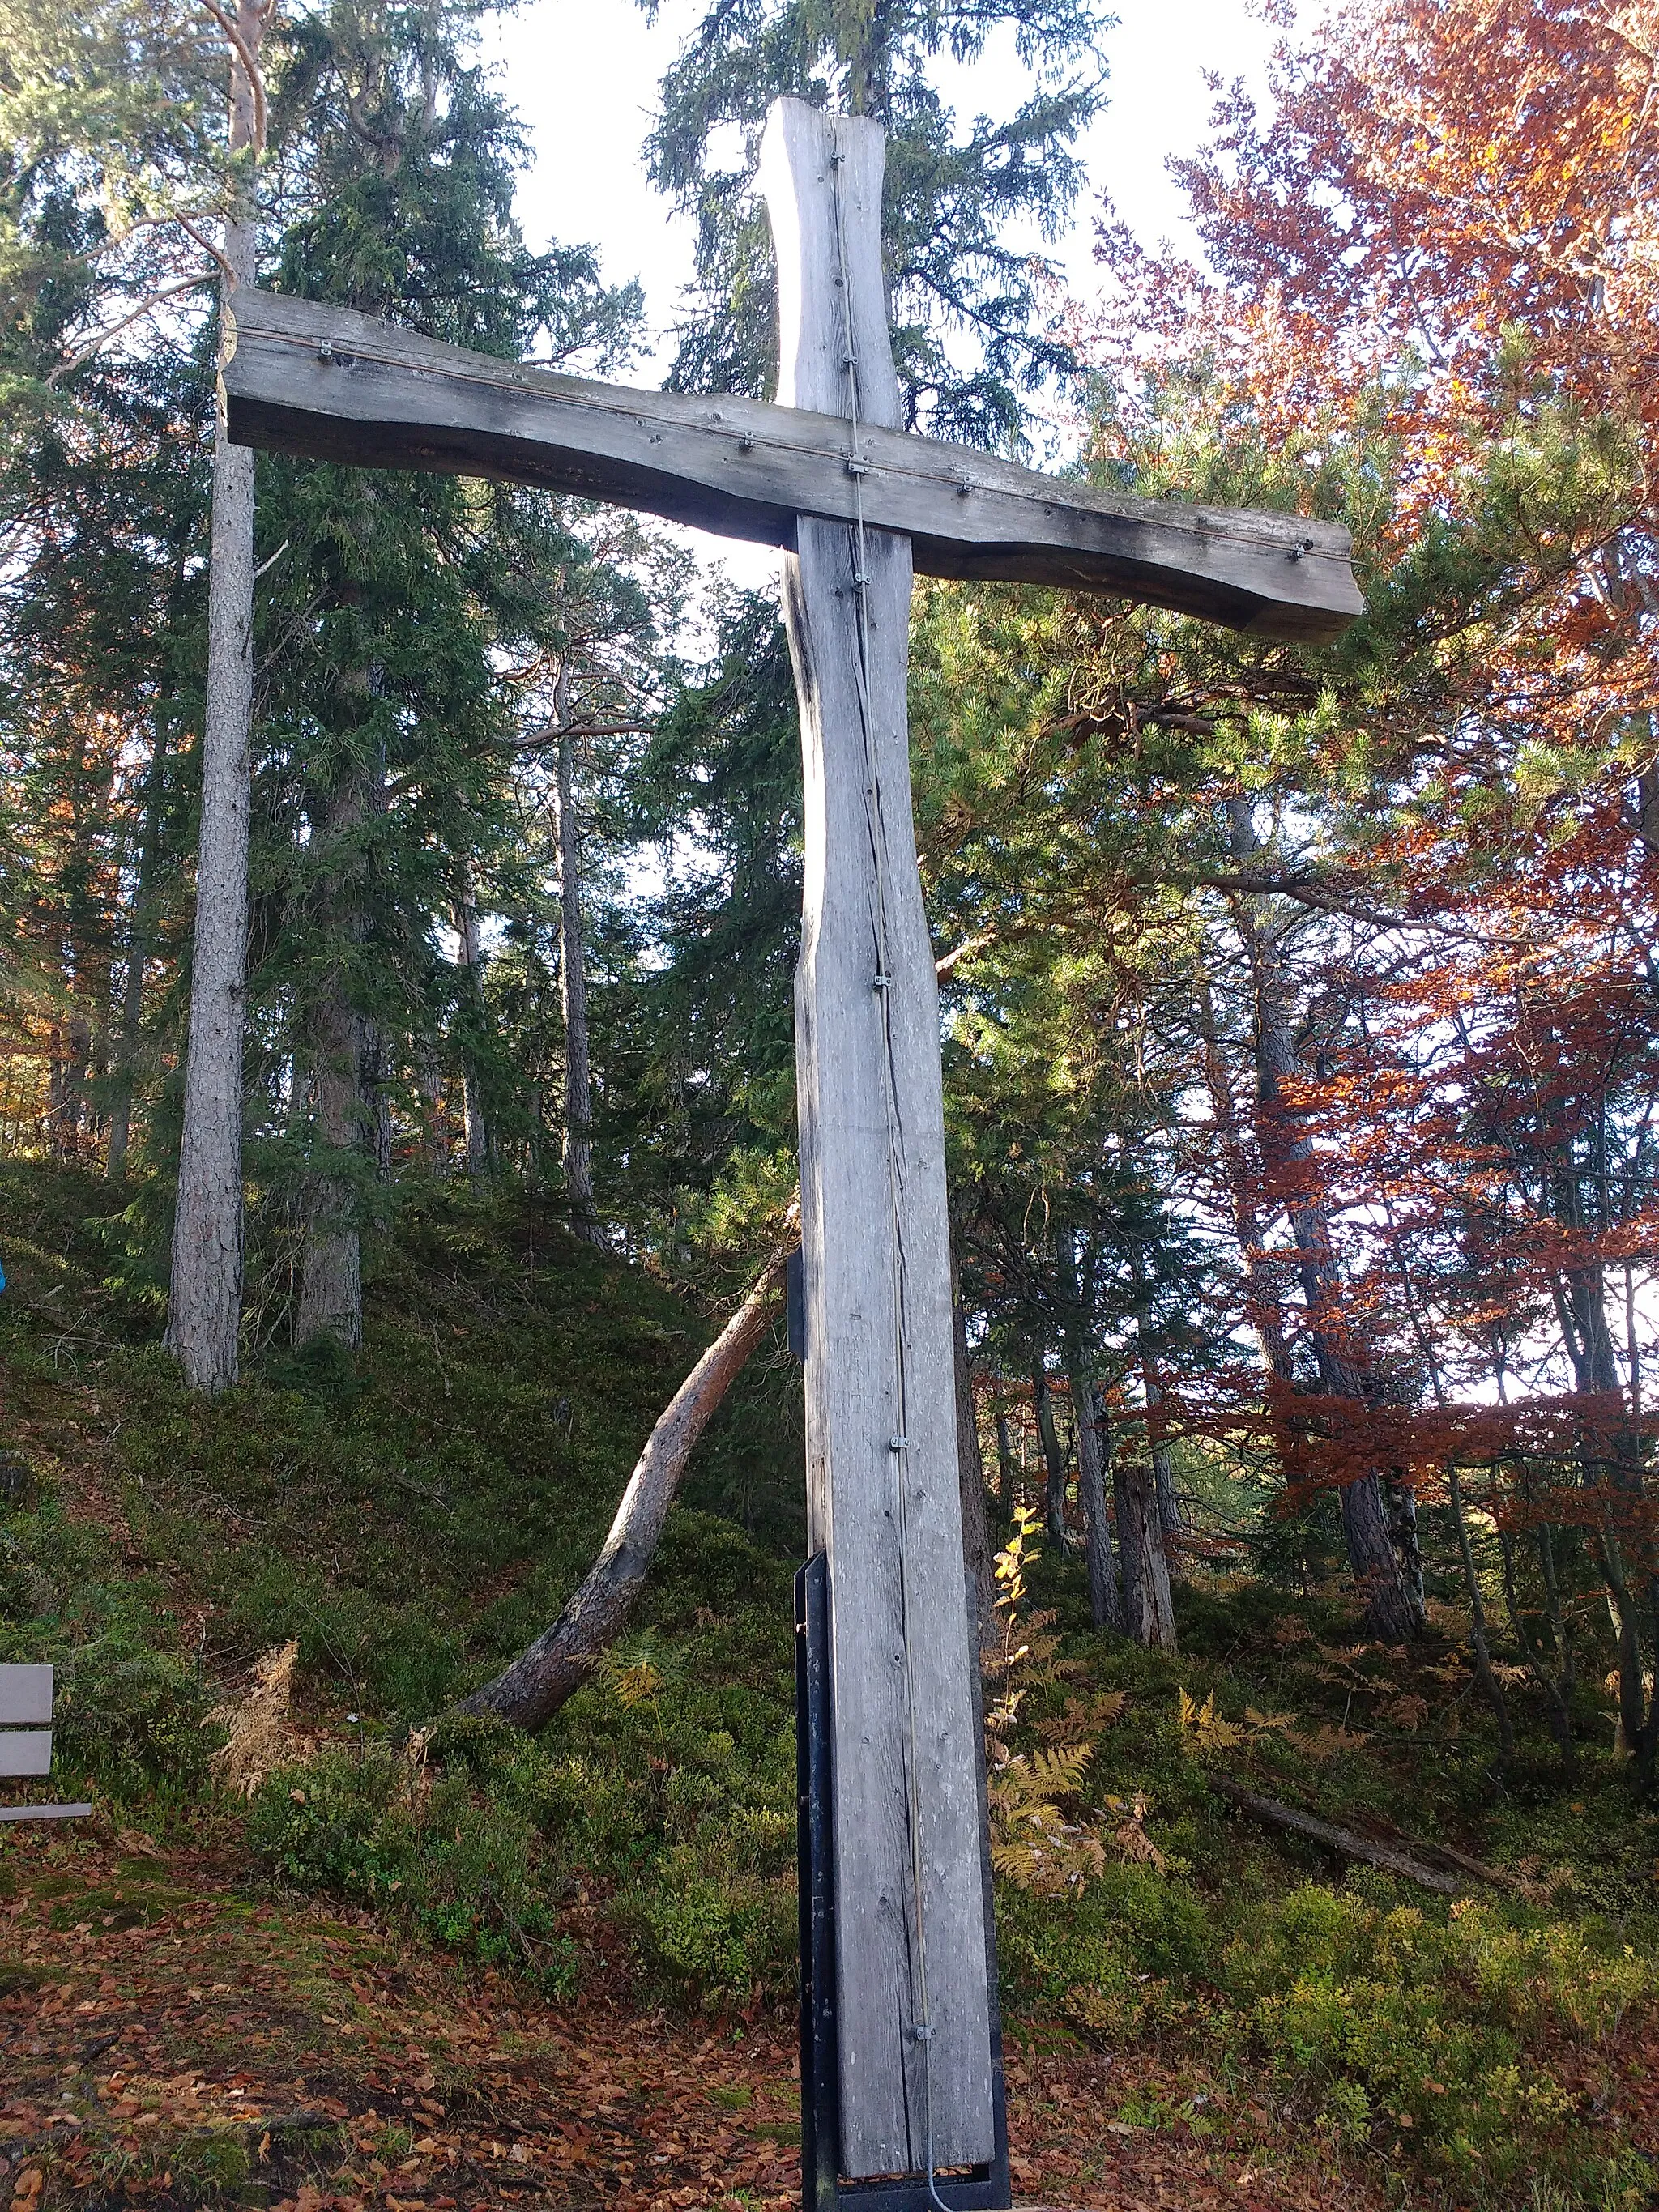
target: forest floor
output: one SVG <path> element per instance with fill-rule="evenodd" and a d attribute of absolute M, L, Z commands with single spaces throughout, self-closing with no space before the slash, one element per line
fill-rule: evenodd
<path fill-rule="evenodd" d="M 791 1575 L 800 1542 L 799 1375 L 781 1349 L 756 1360 L 702 1448 L 623 1643 L 539 1738 L 431 1720 L 550 1621 L 592 1557 L 641 1439 L 709 1332 L 708 1318 L 647 1277 L 577 1244 L 524 1200 L 448 1191 L 412 1200 L 370 1256 L 364 1353 L 323 1358 L 281 1338 L 282 1249 L 255 1245 L 248 1379 L 216 1401 L 191 1397 L 162 1354 L 143 1192 L 117 1215 L 107 1187 L 69 1170 L 0 1165 L 0 1658 L 58 1667 L 54 1794 L 97 1804 L 87 1823 L 0 1828 L 0 2212 L 257 2207 L 309 2212 L 557 2207 L 781 2209 L 799 2202 Z M 1062 1826 L 1103 1845 L 1076 1883 L 999 1881 L 998 1923 L 1016 2197 L 1083 2212 L 1639 2212 L 1659 2203 L 1659 1820 L 1613 1754 L 1590 1590 L 1575 1762 L 1564 1766 L 1523 1681 L 1511 1690 L 1522 1744 L 1500 1771 L 1454 1604 L 1412 1652 L 1369 1645 L 1340 1588 L 1297 1591 L 1267 1557 L 1256 1571 L 1188 1576 L 1176 1658 L 1096 1636 L 1075 1562 L 1039 1559 L 1025 1626 L 1056 1658 L 1030 1672 L 1011 1772 L 1037 1778 L 1046 1743 L 1087 1746 Z M 1224 1793 L 1237 1784 L 1322 1815 L 1473 1855 L 1488 1873 L 1451 1899 L 1244 1820 Z M 294 1681 L 274 1761 L 238 1798 L 211 1753 L 278 1650 Z"/>
<path fill-rule="evenodd" d="M 703 2205 L 779 2212 L 799 2203 L 799 2091 L 792 2022 L 775 2015 L 749 2026 L 603 2004 L 539 2005 L 509 1979 L 459 1974 L 442 1955 L 404 1945 L 366 1914 L 335 1914 L 251 1885 L 245 1857 L 200 1847 L 165 1850 L 132 1830 L 121 1836 L 15 1834 L 0 1844 L 1 2168 L 18 2212 L 29 2212 L 47 2185 L 53 2203 L 185 2206 L 216 2198 L 319 2212 L 429 2206 L 441 2212 L 537 2203 L 641 2212 Z M 1382 2187 L 1310 2156 L 1305 2132 L 1245 2097 L 1231 2114 L 1225 2089 L 1191 2066 L 1015 2044 L 1007 2057 L 1014 2174 L 1021 2199 L 1118 2212 L 1229 2206 L 1239 2212 L 1361 2212 L 1387 2202 Z M 1168 2113 L 1162 2127 L 1102 2121 L 1132 2093 Z"/>

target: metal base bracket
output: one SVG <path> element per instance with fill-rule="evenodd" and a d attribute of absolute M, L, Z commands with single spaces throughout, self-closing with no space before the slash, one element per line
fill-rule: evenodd
<path fill-rule="evenodd" d="M 832 1850 L 830 1583 L 827 1557 L 819 1553 L 799 1571 L 795 1581 L 803 2212 L 1006 2212 L 1012 2201 L 994 1955 L 989 1960 L 994 2154 L 990 2164 L 936 2178 L 932 2195 L 926 2173 L 849 2181 L 840 2174 L 840 2069 Z M 988 1942 L 993 1948 L 988 1848 L 982 1844 Z M 981 1837 L 988 1832 L 981 1806 Z"/>

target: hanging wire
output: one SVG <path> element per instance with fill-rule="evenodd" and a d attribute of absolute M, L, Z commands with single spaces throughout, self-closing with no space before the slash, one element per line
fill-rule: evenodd
<path fill-rule="evenodd" d="M 889 947 L 885 834 L 870 696 L 869 579 L 862 489 L 865 465 L 860 447 L 860 389 L 844 216 L 842 151 L 834 147 L 829 155 L 843 324 L 850 448 L 846 465 L 853 483 L 853 547 L 856 622 L 855 684 L 865 758 L 866 812 L 873 872 L 876 969 L 872 980 L 880 1008 L 885 1072 L 884 1097 L 893 1283 L 893 1396 L 896 1426 L 888 1446 L 894 1468 L 903 1671 L 906 1704 L 908 1821 L 915 1962 L 915 1990 L 919 2014 L 909 2031 L 921 2049 L 927 2192 L 937 2212 L 951 2212 L 939 2192 L 933 2150 L 932 2045 L 934 2034 L 929 1996 L 923 1883 L 924 1869 L 908 1559 L 908 1355 L 903 1212 L 902 1118 L 893 1037 Z"/>

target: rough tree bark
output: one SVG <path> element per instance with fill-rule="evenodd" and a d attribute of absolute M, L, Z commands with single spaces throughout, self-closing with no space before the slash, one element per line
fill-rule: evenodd
<path fill-rule="evenodd" d="M 241 1164 L 242 1083 L 252 676 L 254 456 L 228 441 L 222 373 L 235 345 L 235 295 L 257 275 L 257 224 L 250 167 L 244 170 L 223 232 L 209 592 L 208 664 L 202 746 L 202 793 L 184 1109 L 166 1341 L 192 1388 L 218 1391 L 236 1381 L 244 1236 Z M 257 80 L 259 46 L 276 0 L 236 0 L 230 64 L 229 149 L 252 161 L 263 150 L 264 92 Z"/>
<path fill-rule="evenodd" d="M 527 1730 L 540 1728 L 592 1674 L 609 1645 L 620 1632 L 641 1588 L 690 1455 L 736 1376 L 771 1325 L 784 1282 L 788 1254 L 776 1255 L 713 1346 L 704 1352 L 656 1424 L 635 1466 L 599 1557 L 555 1622 L 502 1673 L 460 1703 L 459 1711 L 477 1715 L 495 1714 Z"/>
<path fill-rule="evenodd" d="M 1176 1642 L 1170 1571 L 1159 1516 L 1154 1475 L 1149 1464 L 1120 1455 L 1115 1467 L 1115 1493 L 1124 1595 L 1124 1632 L 1144 1648 L 1176 1650 Z"/>
<path fill-rule="evenodd" d="M 1121 1632 L 1124 1626 L 1123 1595 L 1112 1540 L 1107 1488 L 1105 1431 L 1091 1387 L 1079 1368 L 1073 1373 L 1072 1383 L 1077 1417 L 1079 1479 L 1083 1503 L 1092 1624 L 1097 1630 Z"/>

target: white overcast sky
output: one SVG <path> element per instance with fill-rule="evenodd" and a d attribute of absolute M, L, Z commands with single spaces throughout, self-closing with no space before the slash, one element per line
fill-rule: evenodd
<path fill-rule="evenodd" d="M 497 20 L 488 50 L 506 65 L 501 86 L 531 130 L 535 161 L 520 185 L 519 213 L 529 240 L 596 245 L 608 280 L 641 279 L 653 335 L 672 323 L 678 293 L 690 274 L 690 231 L 646 181 L 641 155 L 661 76 L 707 0 L 666 0 L 651 25 L 633 0 L 530 0 L 515 15 Z M 1277 34 L 1252 13 L 1248 0 L 1119 0 L 1120 25 L 1105 38 L 1109 104 L 1082 149 L 1090 179 L 1072 234 L 1056 250 L 1073 290 L 1085 298 L 1092 287 L 1091 226 L 1103 190 L 1143 239 L 1185 238 L 1181 195 L 1165 172 L 1169 156 L 1191 151 L 1202 139 L 1213 97 L 1204 72 L 1259 85 Z M 940 87 L 961 115 L 1006 113 L 1024 80 L 1008 47 L 993 52 L 972 71 L 941 65 Z M 705 542 L 741 583 L 758 585 L 775 571 L 775 556 L 765 549 Z M 632 373 L 641 382 L 658 380 L 668 357 L 664 349 Z"/>

